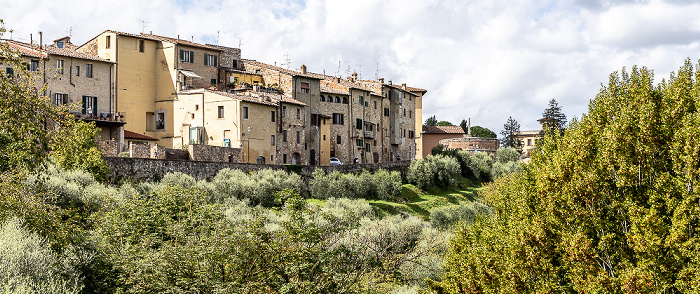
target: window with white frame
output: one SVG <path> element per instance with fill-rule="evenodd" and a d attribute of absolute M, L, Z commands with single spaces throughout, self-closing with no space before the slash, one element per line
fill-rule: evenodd
<path fill-rule="evenodd" d="M 55 92 L 53 101 L 55 105 L 64 105 L 68 103 L 68 94 L 58 93 L 56 93 Z"/>
<path fill-rule="evenodd" d="M 60 59 L 57 59 L 57 61 L 56 70 L 58 74 L 63 74 L 64 72 L 64 60 Z"/>
<path fill-rule="evenodd" d="M 181 49 L 180 52 L 180 62 L 193 63 L 194 57 L 194 52 Z"/>
<path fill-rule="evenodd" d="M 214 55 L 206 54 L 204 54 L 204 65 L 209 66 L 217 66 L 218 64 L 218 56 Z"/>

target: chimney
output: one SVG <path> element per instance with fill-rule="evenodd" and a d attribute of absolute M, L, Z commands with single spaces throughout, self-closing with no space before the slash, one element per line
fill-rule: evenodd
<path fill-rule="evenodd" d="M 33 45 L 33 34 L 30 34 L 30 45 Z"/>
<path fill-rule="evenodd" d="M 42 48 L 43 44 L 43 34 L 40 30 L 39 35 L 39 48 Z"/>
<path fill-rule="evenodd" d="M 379 82 L 383 84 L 384 82 L 384 78 L 379 78 Z"/>
<path fill-rule="evenodd" d="M 472 137 L 471 132 L 471 125 L 470 118 L 468 118 L 467 132 L 467 136 L 470 137 Z"/>
<path fill-rule="evenodd" d="M 352 80 L 353 82 L 357 81 L 358 77 L 358 76 L 357 72 L 353 72 L 352 75 Z"/>
<path fill-rule="evenodd" d="M 302 74 L 306 74 L 307 73 L 307 69 L 305 65 L 302 64 L 300 70 L 300 71 Z"/>
<path fill-rule="evenodd" d="M 402 83 L 402 87 L 404 91 L 405 89 L 406 91 L 407 87 L 406 83 Z"/>
<path fill-rule="evenodd" d="M 392 86 L 393 85 L 391 80 L 389 80 L 388 83 L 389 86 Z"/>

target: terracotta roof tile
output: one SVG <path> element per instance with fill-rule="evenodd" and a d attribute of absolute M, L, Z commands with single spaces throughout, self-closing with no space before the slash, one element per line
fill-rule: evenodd
<path fill-rule="evenodd" d="M 277 103 L 274 101 L 267 101 L 258 97 L 250 96 L 246 95 L 242 95 L 231 93 L 213 90 L 207 89 L 203 89 L 208 92 L 209 92 L 223 96 L 248 102 L 277 107 Z"/>
<path fill-rule="evenodd" d="M 249 65 L 256 66 L 265 68 L 289 75 L 294 76 L 300 76 L 317 79 L 323 79 L 321 75 L 310 73 L 306 73 L 306 74 L 293 70 L 283 68 L 272 65 L 267 64 L 253 60 L 246 59 L 242 59 L 244 65 Z M 245 70 L 248 70 L 247 66 Z"/>
<path fill-rule="evenodd" d="M 172 43 L 180 45 L 184 45 L 188 46 L 201 48 L 213 50 L 218 51 L 222 51 L 222 49 L 206 45 L 193 42 L 182 39 L 177 38 L 173 38 L 162 36 L 155 35 L 151 34 L 142 33 L 139 35 L 158 40 Z"/>
<path fill-rule="evenodd" d="M 20 54 L 26 56 L 36 58 L 45 58 L 49 56 L 47 54 L 95 61 L 109 63 L 115 63 L 111 61 L 106 59 L 96 56 L 70 49 L 66 48 L 60 48 L 53 46 L 44 46 L 41 48 L 25 43 L 12 40 L 6 40 L 5 42 L 13 49 L 17 50 Z"/>
<path fill-rule="evenodd" d="M 428 134 L 465 134 L 464 130 L 459 126 L 428 126 L 424 125 L 423 128 L 423 133 Z"/>
<path fill-rule="evenodd" d="M 124 130 L 124 138 L 127 139 L 145 140 L 152 141 L 159 141 L 159 139 L 141 134 L 126 130 Z"/>

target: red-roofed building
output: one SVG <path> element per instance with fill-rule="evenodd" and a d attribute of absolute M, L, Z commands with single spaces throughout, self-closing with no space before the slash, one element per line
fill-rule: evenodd
<path fill-rule="evenodd" d="M 423 125 L 422 127 L 423 131 L 422 136 L 422 154 L 423 158 L 430 154 L 433 147 L 439 145 L 440 140 L 447 139 L 459 138 L 463 138 L 467 136 L 463 129 L 459 126 L 429 126 Z"/>

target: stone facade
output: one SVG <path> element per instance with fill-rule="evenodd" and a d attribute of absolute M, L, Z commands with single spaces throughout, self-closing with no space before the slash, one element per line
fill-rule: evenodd
<path fill-rule="evenodd" d="M 238 163 L 241 162 L 242 153 L 240 148 L 232 148 L 212 146 L 200 144 L 194 144 L 188 146 L 188 151 L 190 155 L 190 159 L 194 161 L 224 162 Z"/>

